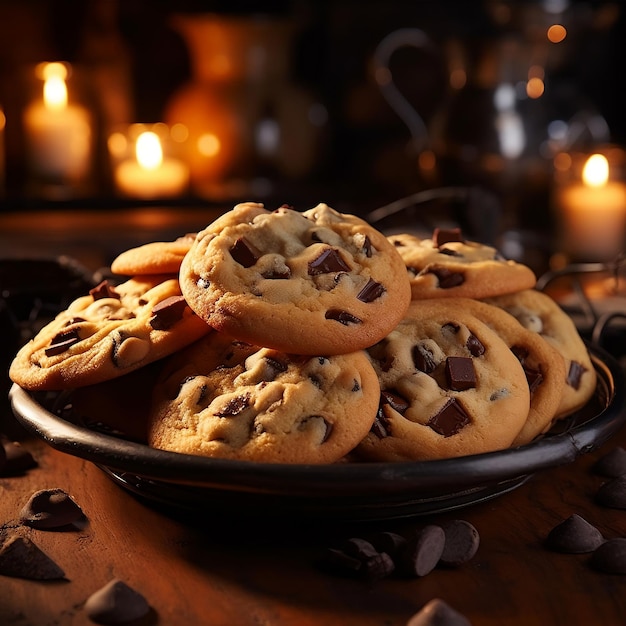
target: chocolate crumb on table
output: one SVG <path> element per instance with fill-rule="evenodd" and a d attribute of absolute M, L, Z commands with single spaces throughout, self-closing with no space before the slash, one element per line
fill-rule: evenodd
<path fill-rule="evenodd" d="M 574 514 L 553 528 L 548 535 L 546 541 L 546 545 L 551 549 L 559 552 L 568 553 L 581 553 L 592 552 L 601 545 L 605 541 L 601 532 L 586 520 L 577 514 Z"/>
<path fill-rule="evenodd" d="M 82 523 L 86 520 L 83 512 L 73 499 L 61 488 L 39 490 L 33 493 L 20 511 L 20 521 L 26 525 L 38 529 L 55 530 Z"/>
<path fill-rule="evenodd" d="M 12 531 L 0 532 L 0 575 L 33 580 L 56 580 L 65 579 L 65 572 L 27 536 L 17 530 Z"/>
<path fill-rule="evenodd" d="M 91 620 L 101 624 L 121 624 L 137 620 L 147 615 L 150 611 L 150 607 L 144 596 L 116 577 L 91 595 L 86 601 L 84 607 L 85 612 Z"/>

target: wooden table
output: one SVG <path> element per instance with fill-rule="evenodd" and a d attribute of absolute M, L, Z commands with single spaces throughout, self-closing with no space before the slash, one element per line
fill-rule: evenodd
<path fill-rule="evenodd" d="M 607 538 L 626 536 L 626 511 L 604 508 L 594 503 L 594 494 L 605 479 L 589 471 L 595 460 L 618 444 L 626 447 L 626 430 L 621 431 L 598 450 L 579 458 L 575 463 L 539 473 L 517 489 L 496 499 L 446 514 L 346 528 L 327 523 L 266 526 L 255 521 L 255 512 L 236 522 L 221 520 L 222 511 L 192 515 L 160 511 L 135 499 L 90 463 L 62 453 L 16 430 L 17 435 L 39 464 L 20 476 L 0 477 L 0 523 L 5 529 L 15 525 L 20 508 L 35 490 L 58 487 L 70 493 L 88 517 L 88 524 L 80 530 L 63 532 L 21 529 L 66 571 L 67 581 L 39 582 L 0 576 L 0 623 L 4 626 L 73 626 L 91 624 L 82 607 L 89 595 L 116 576 L 143 594 L 154 610 L 141 625 L 184 626 L 401 626 L 430 599 L 439 597 L 470 619 L 473 626 L 546 624 L 619 626 L 626 623 L 626 575 L 607 575 L 589 568 L 589 555 L 557 554 L 544 548 L 544 539 L 554 526 L 574 512 L 596 525 Z M 333 575 L 318 566 L 326 548 L 352 536 L 362 536 L 376 529 L 406 532 L 426 524 L 455 518 L 468 520 L 479 530 L 482 542 L 473 560 L 456 569 L 436 569 L 423 578 L 390 577 L 373 582 Z M 3 429 L 12 428 L 6 417 Z"/>

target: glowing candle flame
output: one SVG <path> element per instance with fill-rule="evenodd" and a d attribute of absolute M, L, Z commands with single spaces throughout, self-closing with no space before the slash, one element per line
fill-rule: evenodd
<path fill-rule="evenodd" d="M 582 174 L 583 182 L 590 187 L 601 187 L 607 184 L 609 176 L 609 166 L 608 161 L 604 155 L 598 154 L 594 154 L 588 158 L 584 166 Z"/>
<path fill-rule="evenodd" d="M 64 110 L 67 106 L 68 97 L 67 88 L 65 80 L 67 77 L 67 68 L 61 63 L 48 63 L 43 66 L 41 73 L 44 79 L 43 96 L 45 107 L 50 110 L 55 111 Z"/>
<path fill-rule="evenodd" d="M 153 170 L 159 167 L 163 160 L 163 152 L 159 138 L 156 133 L 148 131 L 143 133 L 137 138 L 135 150 L 138 163 L 143 169 Z"/>

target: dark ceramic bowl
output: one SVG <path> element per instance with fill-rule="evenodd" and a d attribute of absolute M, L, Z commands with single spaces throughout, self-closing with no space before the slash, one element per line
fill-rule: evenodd
<path fill-rule="evenodd" d="M 617 362 L 600 348 L 589 346 L 598 377 L 597 390 L 587 406 L 559 423 L 546 435 L 530 444 L 501 451 L 443 460 L 393 463 L 342 463 L 331 465 L 300 465 L 260 464 L 202 457 L 158 450 L 145 445 L 93 430 L 49 409 L 40 397 L 14 385 L 9 394 L 14 414 L 27 429 L 56 449 L 96 464 L 124 489 L 149 502 L 178 509 L 211 511 L 218 516 L 249 514 L 313 519 L 328 518 L 337 521 L 371 521 L 407 517 L 451 510 L 496 497 L 519 486 L 536 472 L 572 462 L 582 455 L 598 448 L 620 429 L 626 419 L 624 376 Z"/>

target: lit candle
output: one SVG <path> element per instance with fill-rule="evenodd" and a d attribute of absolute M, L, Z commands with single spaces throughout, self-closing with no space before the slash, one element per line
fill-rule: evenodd
<path fill-rule="evenodd" d="M 608 159 L 603 154 L 594 154 L 588 158 L 583 169 L 581 181 L 566 185 L 557 191 L 556 201 L 560 219 L 564 251 L 581 260 L 595 261 L 610 260 L 623 250 L 626 224 L 626 186 L 623 182 L 610 179 L 610 169 Z"/>
<path fill-rule="evenodd" d="M 119 191 L 125 195 L 141 198 L 159 198 L 170 197 L 182 194 L 186 190 L 189 179 L 189 170 L 182 161 L 172 158 L 164 158 L 161 142 L 157 134 L 149 130 L 140 134 L 136 141 L 135 148 L 135 158 L 123 160 L 116 166 L 114 175 L 116 185 Z"/>
<path fill-rule="evenodd" d="M 68 74 L 67 67 L 61 63 L 50 63 L 41 65 L 40 70 L 44 79 L 43 98 L 35 100 L 24 111 L 24 126 L 32 171 L 43 178 L 63 181 L 81 180 L 87 173 L 90 165 L 91 137 L 90 117 L 88 111 L 80 105 L 68 102 L 68 95 L 66 81 Z"/>

